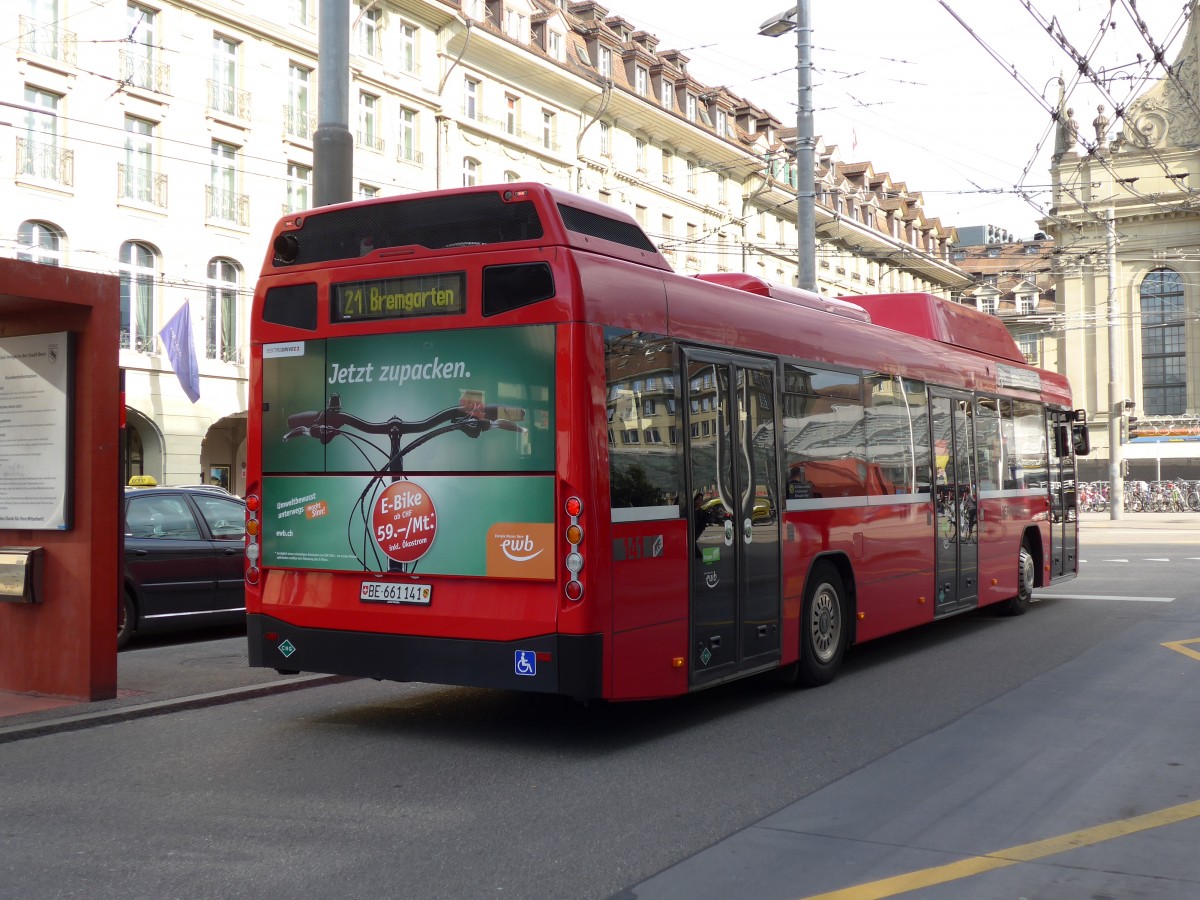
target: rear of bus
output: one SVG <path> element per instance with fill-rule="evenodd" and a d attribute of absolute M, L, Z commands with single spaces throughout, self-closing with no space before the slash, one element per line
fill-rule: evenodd
<path fill-rule="evenodd" d="M 326 207 L 281 219 L 256 289 L 252 317 L 248 480 L 247 610 L 250 665 L 275 669 L 516 689 L 588 697 L 606 696 L 606 603 L 600 590 L 589 596 L 588 562 L 597 558 L 600 516 L 607 520 L 607 488 L 595 466 L 591 422 L 604 397 L 566 388 L 566 373 L 583 385 L 604 385 L 603 358 L 594 330 L 576 321 L 574 252 L 600 253 L 654 268 L 670 269 L 632 221 L 610 220 L 604 206 L 530 184 L 483 187 Z"/>

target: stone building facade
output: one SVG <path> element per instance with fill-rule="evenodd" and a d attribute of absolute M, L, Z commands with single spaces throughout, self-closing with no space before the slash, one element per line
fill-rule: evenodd
<path fill-rule="evenodd" d="M 1132 408 L 1132 439 L 1121 448 L 1132 478 L 1183 475 L 1200 478 L 1200 289 L 1200 31 L 1193 4 L 1189 30 L 1168 73 L 1132 102 L 1120 115 L 1101 105 L 1094 117 L 1066 108 L 1061 116 L 1052 171 L 1053 205 L 1041 226 L 1055 240 L 1054 275 L 1063 316 L 1065 368 L 1080 404 L 1092 418 L 1094 455 L 1089 463 L 1093 477 L 1106 477 L 1110 443 L 1106 426 Z M 1110 377 L 1116 388 L 1110 397 Z"/>
<path fill-rule="evenodd" d="M 0 134 L 0 254 L 119 275 L 123 283 L 120 363 L 125 373 L 129 475 L 148 474 L 167 484 L 217 480 L 239 492 L 245 460 L 248 308 L 271 228 L 280 215 L 311 206 L 318 88 L 317 0 L 284 0 L 261 7 L 234 0 L 23 0 L 0 13 L 0 94 L 7 134 Z M 591 0 L 376 0 L 351 3 L 349 94 L 356 197 L 377 197 L 471 184 L 531 180 L 567 188 L 623 208 L 639 222 L 679 272 L 739 271 L 790 284 L 796 278 L 795 132 L 756 103 L 700 79 L 684 52 L 660 47 L 657 37 Z M 970 283 L 948 259 L 954 231 L 925 210 L 922 196 L 868 162 L 846 162 L 832 142 L 817 141 L 817 253 L 819 287 L 832 295 L 920 290 L 947 296 Z M 190 310 L 200 373 L 199 400 L 189 401 L 166 359 L 159 331 L 186 304 Z"/>

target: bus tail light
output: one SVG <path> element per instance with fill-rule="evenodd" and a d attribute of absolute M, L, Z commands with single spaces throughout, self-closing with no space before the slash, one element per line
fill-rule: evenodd
<path fill-rule="evenodd" d="M 579 577 L 584 565 L 584 558 L 580 550 L 583 537 L 582 527 L 579 521 L 582 511 L 582 501 L 577 497 L 569 497 L 564 506 L 565 511 L 570 518 L 565 534 L 570 549 L 564 558 L 564 566 L 571 575 L 563 589 L 568 601 L 579 602 L 583 596 L 583 586 Z"/>
<path fill-rule="evenodd" d="M 260 507 L 260 500 L 256 494 L 250 493 L 245 500 L 247 514 L 246 529 L 245 557 L 248 564 L 245 571 L 245 581 L 251 585 L 257 585 L 260 577 L 259 561 L 261 553 L 261 548 L 259 543 L 260 525 L 258 514 Z"/>

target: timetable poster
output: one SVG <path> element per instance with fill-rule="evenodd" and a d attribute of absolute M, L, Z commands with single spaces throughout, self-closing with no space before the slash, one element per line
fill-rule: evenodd
<path fill-rule="evenodd" d="M 66 332 L 0 338 L 0 528 L 40 530 L 65 530 L 70 527 L 68 502 L 70 481 L 68 468 L 71 414 L 71 335 Z"/>

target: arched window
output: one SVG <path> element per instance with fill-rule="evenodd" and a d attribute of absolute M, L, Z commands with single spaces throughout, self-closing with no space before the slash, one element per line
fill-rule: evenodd
<path fill-rule="evenodd" d="M 1148 273 L 1141 283 L 1140 295 L 1142 349 L 1142 380 L 1143 386 L 1142 409 L 1146 415 L 1177 415 L 1185 412 L 1187 403 L 1186 386 L 1187 362 L 1186 358 L 1185 303 L 1183 282 L 1180 274 L 1169 268 L 1159 268 Z"/>
<path fill-rule="evenodd" d="M 48 265 L 57 266 L 62 265 L 64 234 L 54 226 L 44 222 L 26 221 L 19 226 L 17 259 Z"/>
<path fill-rule="evenodd" d="M 241 362 L 238 337 L 239 305 L 238 301 L 241 276 L 241 269 L 235 261 L 225 258 L 215 258 L 209 261 L 207 273 L 208 278 L 206 320 L 206 356 L 210 359 L 219 359 L 225 362 Z"/>
<path fill-rule="evenodd" d="M 479 184 L 479 162 L 471 158 L 465 158 L 463 162 L 463 187 Z"/>
<path fill-rule="evenodd" d="M 153 315 L 154 310 L 156 267 L 156 253 L 150 246 L 138 242 L 125 242 L 120 249 L 120 286 L 121 320 L 120 348 L 133 349 L 140 353 L 153 354 L 156 350 Z"/>

